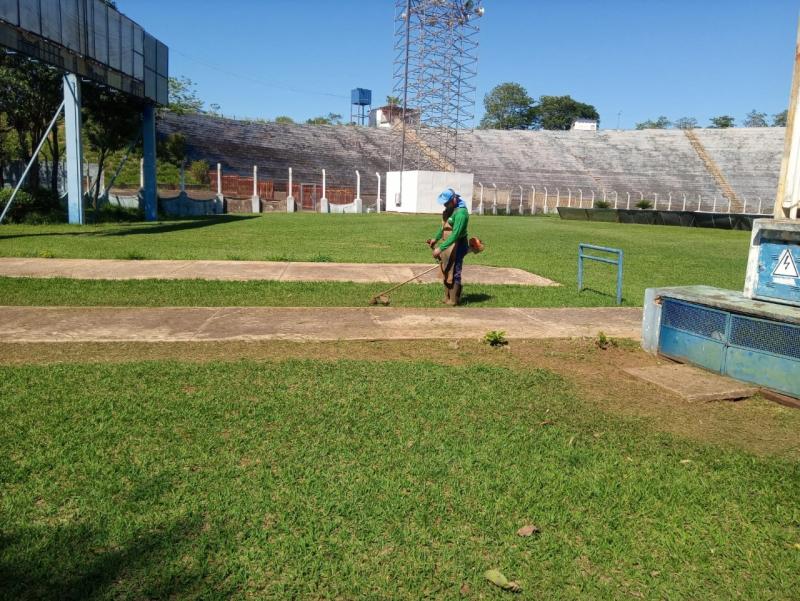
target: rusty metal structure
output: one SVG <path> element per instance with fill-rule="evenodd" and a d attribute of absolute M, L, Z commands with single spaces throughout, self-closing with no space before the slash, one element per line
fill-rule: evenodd
<path fill-rule="evenodd" d="M 479 18 L 485 13 L 480 0 L 395 0 L 395 50 L 393 95 L 402 105 L 401 115 L 394 118 L 393 129 L 397 134 L 392 156 L 392 170 L 434 169 L 444 171 L 455 171 L 460 159 L 469 153 L 469 132 L 473 124 L 476 87 L 474 81 L 477 74 Z"/>

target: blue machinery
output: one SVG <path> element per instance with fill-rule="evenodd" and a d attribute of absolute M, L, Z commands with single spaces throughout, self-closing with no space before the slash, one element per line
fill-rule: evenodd
<path fill-rule="evenodd" d="M 645 295 L 642 345 L 645 350 L 696 365 L 800 399 L 800 221 L 761 219 L 754 223 L 744 293 L 702 286 L 648 289 Z"/>
<path fill-rule="evenodd" d="M 584 268 L 583 261 L 586 259 L 611 264 L 617 266 L 616 299 L 617 305 L 621 304 L 622 298 L 623 258 L 624 254 L 622 250 L 613 248 L 598 246 L 582 243 L 580 243 L 578 257 L 578 291 L 583 290 L 583 272 Z M 583 253 L 585 249 L 593 250 L 617 255 L 617 260 Z"/>

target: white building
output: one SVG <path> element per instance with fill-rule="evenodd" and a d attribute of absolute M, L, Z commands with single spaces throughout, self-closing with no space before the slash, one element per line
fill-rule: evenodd
<path fill-rule="evenodd" d="M 390 128 L 393 120 L 399 120 L 402 118 L 403 110 L 401 106 L 395 105 L 387 105 L 370 110 L 369 116 L 369 127 Z M 419 110 L 407 107 L 406 114 L 406 123 L 415 124 L 419 121 Z"/>
<path fill-rule="evenodd" d="M 597 131 L 598 127 L 598 123 L 597 120 L 582 118 L 578 118 L 580 119 L 576 119 L 571 128 L 574 131 Z"/>

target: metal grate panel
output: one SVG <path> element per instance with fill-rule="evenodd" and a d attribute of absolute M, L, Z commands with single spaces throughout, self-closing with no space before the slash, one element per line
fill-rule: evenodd
<path fill-rule="evenodd" d="M 662 325 L 678 329 L 722 342 L 725 338 L 726 326 L 726 314 L 722 312 L 695 305 L 688 304 L 671 299 L 664 299 L 662 307 Z"/>
<path fill-rule="evenodd" d="M 747 349 L 759 350 L 795 359 L 800 360 L 800 327 L 793 325 L 733 315 L 731 325 L 730 344 Z"/>

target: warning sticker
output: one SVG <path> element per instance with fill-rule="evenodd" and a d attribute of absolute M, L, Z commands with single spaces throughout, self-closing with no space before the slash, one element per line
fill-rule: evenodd
<path fill-rule="evenodd" d="M 778 259 L 777 264 L 771 275 L 773 276 L 795 278 L 800 277 L 796 263 L 789 249 L 787 248 L 782 251 Z"/>

